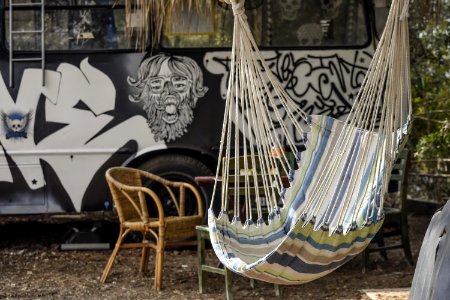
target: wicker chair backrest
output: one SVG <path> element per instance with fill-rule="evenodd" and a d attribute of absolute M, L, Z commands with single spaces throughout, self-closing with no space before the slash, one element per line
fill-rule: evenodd
<path fill-rule="evenodd" d="M 127 168 L 112 168 L 107 171 L 106 176 L 107 181 L 110 188 L 115 208 L 118 214 L 120 222 L 121 222 L 139 219 L 144 221 L 148 216 L 146 206 L 143 210 L 142 204 L 146 204 L 144 200 L 141 204 L 140 197 L 144 197 L 143 193 L 136 188 L 142 187 L 142 180 L 139 171 Z"/>

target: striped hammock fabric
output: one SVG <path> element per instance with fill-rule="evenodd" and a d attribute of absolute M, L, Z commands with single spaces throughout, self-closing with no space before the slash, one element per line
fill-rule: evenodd
<path fill-rule="evenodd" d="M 308 115 L 295 105 L 285 92 L 264 61 L 249 30 L 241 0 L 232 0 L 235 21 L 231 68 L 220 150 L 221 159 L 217 171 L 215 194 L 219 184 L 221 189 L 221 212 L 217 217 L 210 207 L 208 221 L 213 249 L 223 264 L 233 271 L 246 276 L 278 284 L 302 284 L 328 274 L 364 250 L 381 226 L 383 219 L 383 201 L 395 157 L 403 146 L 410 128 L 409 59 L 408 51 L 407 0 L 393 0 L 386 27 L 364 81 L 347 120 L 341 121 L 326 116 Z M 293 134 L 287 130 L 281 115 L 288 115 L 297 135 L 303 136 L 302 150 L 294 141 Z M 287 152 L 294 154 L 295 164 L 290 163 Z M 283 176 L 288 176 L 289 186 L 283 184 Z M 278 107 L 282 112 L 272 109 Z"/>

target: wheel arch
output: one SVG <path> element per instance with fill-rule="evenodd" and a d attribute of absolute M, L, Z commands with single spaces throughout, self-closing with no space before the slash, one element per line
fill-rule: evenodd
<path fill-rule="evenodd" d="M 188 156 L 193 158 L 201 162 L 207 166 L 211 171 L 215 173 L 217 164 L 217 156 L 211 151 L 207 151 L 203 149 L 188 147 L 177 147 L 163 148 L 159 147 L 157 148 L 150 148 L 140 151 L 134 156 L 128 160 L 124 162 L 123 166 L 133 167 L 137 167 L 147 161 L 156 157 L 171 154 L 178 154 Z"/>
<path fill-rule="evenodd" d="M 135 167 L 155 174 L 172 181 L 183 181 L 192 184 L 198 188 L 202 196 L 204 215 L 204 225 L 207 221 L 207 211 L 211 203 L 211 197 L 213 193 L 213 185 L 203 185 L 194 181 L 194 176 L 214 176 L 216 169 L 216 159 L 213 154 L 198 149 L 186 148 L 180 148 L 172 147 L 164 149 L 152 149 L 152 151 L 142 151 L 140 155 L 136 155 L 133 159 L 126 162 L 123 166 Z M 168 205 L 170 201 L 165 201 L 163 196 L 159 195 L 167 213 L 169 216 L 172 208 Z"/>

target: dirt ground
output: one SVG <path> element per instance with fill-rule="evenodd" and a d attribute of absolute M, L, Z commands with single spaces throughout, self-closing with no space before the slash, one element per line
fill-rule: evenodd
<path fill-rule="evenodd" d="M 206 293 L 198 294 L 197 258 L 195 249 L 182 249 L 166 251 L 162 292 L 156 292 L 152 289 L 153 283 L 154 254 L 150 257 L 149 273 L 144 275 L 138 273 L 139 259 L 139 250 L 121 250 L 105 285 L 99 282 L 100 275 L 112 250 L 92 250 L 64 251 L 60 250 L 61 239 L 69 225 L 40 224 L 36 223 L 14 223 L 0 226 L 0 299 L 224 299 L 224 277 L 212 273 L 208 278 Z M 362 270 L 362 259 L 360 255 L 328 276 L 301 286 L 284 286 L 281 290 L 281 299 L 376 299 L 406 299 L 408 293 L 404 290 L 410 287 L 414 272 L 414 266 L 409 266 L 404 259 L 402 250 L 393 250 L 388 252 L 388 261 L 383 260 L 377 253 L 371 254 L 369 267 L 364 274 Z M 256 288 L 251 288 L 249 279 L 236 275 L 233 279 L 232 287 L 234 299 L 242 299 L 250 297 L 254 299 L 276 299 L 273 285 L 257 281 Z M 411 215 L 409 220 L 411 242 L 414 259 L 417 260 L 422 240 L 431 216 L 423 216 Z M 385 297 L 376 291 L 367 294 L 362 290 L 376 290 L 378 289 L 393 289 L 392 293 Z M 208 260 L 213 264 L 217 264 L 213 251 L 208 249 Z"/>

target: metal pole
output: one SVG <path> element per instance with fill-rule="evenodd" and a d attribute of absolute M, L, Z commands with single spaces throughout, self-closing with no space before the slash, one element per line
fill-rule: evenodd
<path fill-rule="evenodd" d="M 9 87 L 13 87 L 13 49 L 12 30 L 12 23 L 13 25 L 12 19 L 13 15 L 12 10 L 12 0 L 9 0 Z"/>
<path fill-rule="evenodd" d="M 45 33 L 44 35 L 45 27 L 45 0 L 41 0 L 41 56 L 42 80 L 42 86 L 45 86 Z"/>

